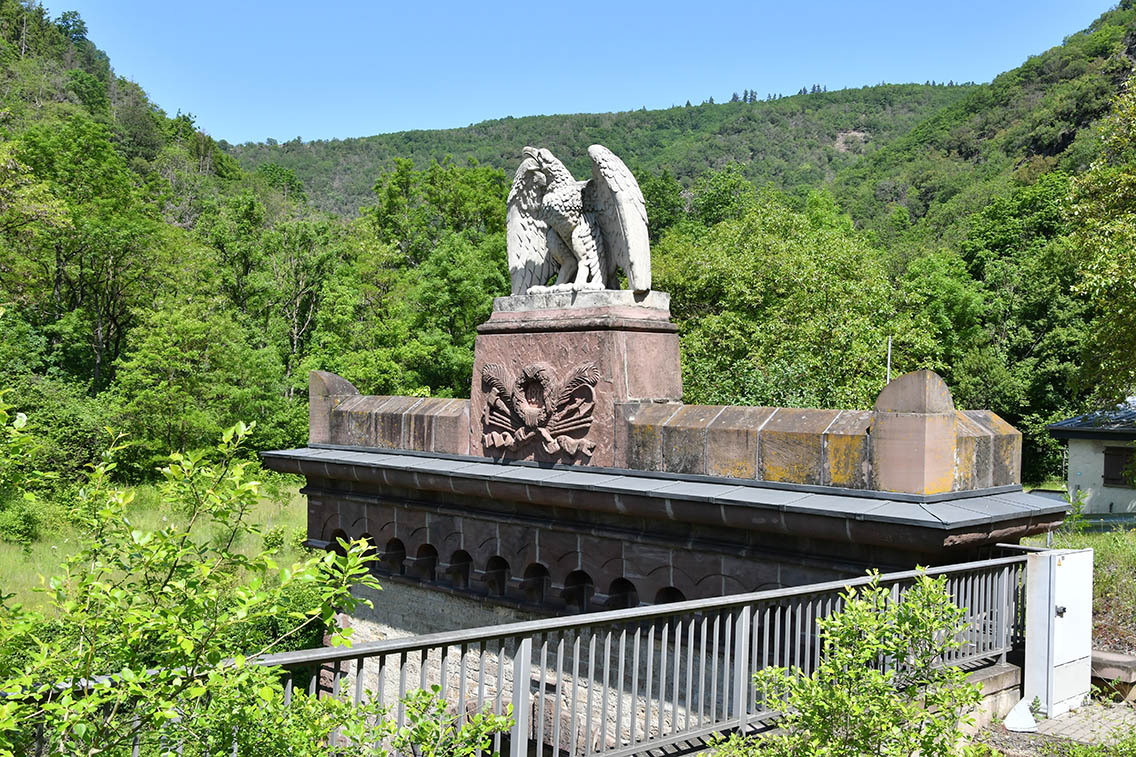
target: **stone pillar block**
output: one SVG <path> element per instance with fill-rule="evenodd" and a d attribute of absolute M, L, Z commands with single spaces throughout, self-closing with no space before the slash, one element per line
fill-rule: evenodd
<path fill-rule="evenodd" d="M 707 457 L 706 450 L 708 425 L 723 411 L 723 406 L 685 405 L 669 419 L 663 425 L 663 456 L 664 470 L 668 472 L 703 475 L 707 474 Z"/>
<path fill-rule="evenodd" d="M 991 473 L 991 486 L 1015 485 L 1020 484 L 1022 441 L 1021 433 L 999 416 L 989 410 L 970 410 L 963 413 L 970 419 L 979 423 L 992 434 Z"/>
<path fill-rule="evenodd" d="M 954 489 L 958 491 L 987 488 L 993 486 L 993 433 L 987 428 L 964 412 L 956 411 L 957 428 L 956 445 L 956 463 Z"/>
<path fill-rule="evenodd" d="M 496 299 L 490 320 L 478 328 L 469 414 L 470 454 L 497 458 L 522 459 L 569 464 L 616 466 L 616 405 L 630 402 L 659 403 L 680 401 L 682 392 L 677 329 L 669 320 L 669 296 L 660 292 L 605 291 L 513 296 Z"/>
<path fill-rule="evenodd" d="M 871 412 L 844 410 L 833 420 L 823 434 L 824 463 L 823 470 L 823 485 L 857 489 L 867 489 L 870 476 L 870 454 L 867 431 L 871 423 Z"/>
<path fill-rule="evenodd" d="M 872 489 L 926 495 L 951 492 L 955 485 L 955 464 L 957 420 L 953 399 L 947 386 L 937 374 L 924 370 L 901 376 L 887 385 L 877 398 L 873 413 L 871 432 Z"/>
<path fill-rule="evenodd" d="M 358 395 L 345 398 L 331 410 L 329 423 L 330 435 L 328 441 L 333 444 L 360 446 L 373 446 L 375 435 L 375 424 L 374 409 L 385 402 L 387 397 L 364 395 Z"/>
<path fill-rule="evenodd" d="M 470 402 L 466 399 L 451 399 L 434 411 L 434 427 L 431 451 L 448 454 L 469 454 Z"/>
<path fill-rule="evenodd" d="M 360 395 L 359 391 L 348 381 L 333 373 L 314 370 L 309 373 L 309 443 L 330 443 L 330 427 L 331 411 L 347 397 Z"/>
<path fill-rule="evenodd" d="M 746 479 L 757 478 L 757 469 L 759 434 L 764 425 L 774 412 L 775 408 L 763 407 L 725 406 L 707 427 L 707 471 L 709 475 Z"/>
<path fill-rule="evenodd" d="M 636 470 L 659 471 L 664 470 L 663 445 L 663 427 L 668 420 L 683 408 L 679 403 L 652 404 L 625 404 L 619 406 L 626 435 L 625 445 L 616 451 L 615 467 L 624 467 Z M 619 436 L 623 436 L 622 430 Z"/>

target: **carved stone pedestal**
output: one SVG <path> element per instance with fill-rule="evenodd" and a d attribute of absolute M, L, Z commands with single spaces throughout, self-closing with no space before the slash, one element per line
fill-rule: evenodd
<path fill-rule="evenodd" d="M 627 402 L 681 402 L 682 392 L 677 329 L 669 319 L 669 295 L 653 291 L 641 296 L 629 291 L 604 290 L 527 295 L 497 298 L 491 318 L 477 330 L 470 412 L 471 433 L 470 454 L 499 458 L 604 466 L 615 466 L 616 405 Z"/>

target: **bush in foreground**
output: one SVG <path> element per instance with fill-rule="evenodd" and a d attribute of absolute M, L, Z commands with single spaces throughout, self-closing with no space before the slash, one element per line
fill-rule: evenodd
<path fill-rule="evenodd" d="M 963 612 L 946 592 L 945 577 L 933 578 L 921 574 L 898 602 L 876 581 L 858 591 L 848 590 L 843 596 L 843 610 L 819 621 L 825 651 L 816 670 L 806 677 L 800 669 L 771 668 L 760 671 L 754 679 L 767 708 L 783 712 L 778 732 L 760 737 L 733 736 L 719 740 L 714 753 L 720 757 L 779 756 L 855 757 L 861 755 L 944 757 L 968 752 L 961 746 L 961 728 L 980 696 L 978 686 L 967 682 L 964 671 L 943 663 L 948 652 L 960 647 Z"/>
<path fill-rule="evenodd" d="M 349 644 L 350 630 L 336 625 L 336 611 L 350 612 L 359 602 L 349 591 L 355 585 L 379 587 L 367 570 L 368 548 L 362 541 L 344 545 L 343 553 L 328 552 L 288 567 L 277 566 L 271 547 L 249 556 L 236 547 L 249 536 L 261 536 L 247 516 L 255 507 L 260 490 L 239 450 L 250 429 L 241 424 L 225 432 L 209 465 L 202 454 L 174 454 L 163 470 L 162 505 L 182 515 L 155 532 L 133 526 L 128 508 L 135 491 L 112 482 L 118 439 L 101 462 L 94 466 L 70 516 L 80 529 L 79 547 L 49 584 L 45 613 L 29 612 L 0 594 L 0 757 L 29 754 L 38 733 L 50 754 L 130 754 L 136 740 L 141 754 L 230 754 L 235 743 L 239 753 L 263 756 L 349 754 L 375 742 L 410 745 L 417 754 L 463 754 L 486 746 L 490 735 L 508 727 L 508 718 L 485 715 L 460 724 L 435 717 L 445 709 L 422 700 L 408 730 L 396 730 L 375 705 L 357 705 L 335 698 L 315 699 L 298 692 L 286 706 L 280 670 L 251 665 L 246 658 L 274 651 L 315 627 L 329 631 L 333 645 Z M 9 492 L 23 490 L 16 474 L 25 452 L 22 416 L 12 417 L 0 398 L 0 473 Z M 259 648 L 242 648 L 253 626 L 276 629 Z"/>

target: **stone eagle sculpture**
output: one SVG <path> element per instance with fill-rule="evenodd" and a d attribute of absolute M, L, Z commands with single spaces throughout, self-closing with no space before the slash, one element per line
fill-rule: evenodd
<path fill-rule="evenodd" d="M 592 162 L 592 179 L 579 182 L 549 150 L 525 147 L 508 197 L 507 226 L 507 252 L 513 295 L 545 292 L 595 290 L 619 287 L 618 270 L 624 271 L 631 289 L 640 293 L 651 289 L 650 252 L 645 201 L 636 180 L 624 163 L 604 146 L 593 145 L 587 149 Z M 547 285 L 555 272 L 555 283 Z"/>

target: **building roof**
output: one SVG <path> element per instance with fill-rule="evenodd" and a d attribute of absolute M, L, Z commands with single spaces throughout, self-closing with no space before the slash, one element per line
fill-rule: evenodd
<path fill-rule="evenodd" d="M 1044 521 L 1063 516 L 1069 505 L 1022 492 L 1020 485 L 931 496 L 925 496 L 700 476 L 678 476 L 662 473 L 602 468 L 535 465 L 517 461 L 504 462 L 466 456 L 436 455 L 396 450 L 367 450 L 336 445 L 313 445 L 304 448 L 260 453 L 269 468 L 320 477 L 360 480 L 378 475 L 377 481 L 392 482 L 392 474 L 414 488 L 436 487 L 459 494 L 466 491 L 503 497 L 509 485 L 525 487 L 526 498 L 534 503 L 541 499 L 537 491 L 576 490 L 585 493 L 658 501 L 661 512 L 671 513 L 671 507 L 662 503 L 692 502 L 755 511 L 767 511 L 911 526 L 939 531 L 981 527 L 1022 519 Z"/>
<path fill-rule="evenodd" d="M 1126 401 L 1111 409 L 1096 411 L 1050 424 L 1047 428 L 1054 437 L 1060 439 L 1080 438 L 1093 439 L 1136 440 L 1136 397 L 1129 397 Z"/>

